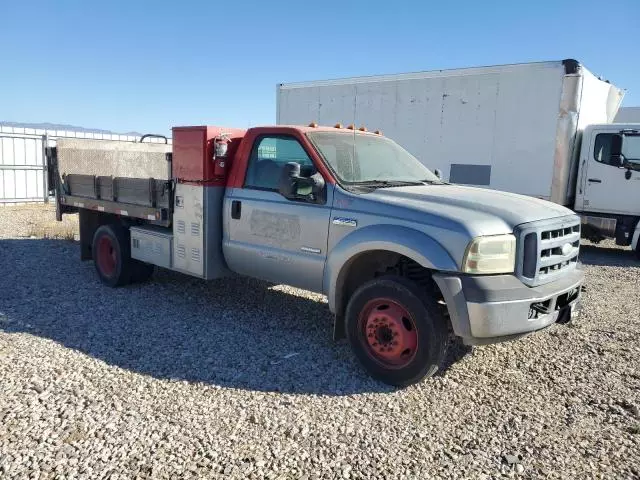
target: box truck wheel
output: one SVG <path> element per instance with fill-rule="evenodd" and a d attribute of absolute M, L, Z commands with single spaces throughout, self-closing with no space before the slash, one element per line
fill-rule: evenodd
<path fill-rule="evenodd" d="M 443 361 L 448 341 L 447 325 L 434 299 L 430 298 L 414 283 L 402 277 L 387 276 L 374 279 L 364 284 L 351 296 L 346 309 L 347 336 L 355 354 L 368 372 L 375 378 L 393 386 L 407 386 L 435 373 Z"/>
<path fill-rule="evenodd" d="M 119 225 L 111 224 L 113 225 L 104 225 L 98 228 L 94 235 L 92 247 L 92 253 L 96 270 L 102 282 L 109 286 L 114 287 L 125 285 L 129 283 L 131 279 L 131 269 L 132 263 L 130 255 L 130 240 L 128 230 Z"/>

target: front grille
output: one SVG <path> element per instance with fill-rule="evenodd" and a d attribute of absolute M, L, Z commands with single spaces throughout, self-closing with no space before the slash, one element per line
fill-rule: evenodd
<path fill-rule="evenodd" d="M 580 219 L 576 216 L 569 216 L 558 219 L 535 222 L 521 225 L 515 230 L 518 237 L 518 249 L 516 275 L 527 285 L 534 286 L 550 282 L 567 273 L 577 266 L 580 244 Z"/>

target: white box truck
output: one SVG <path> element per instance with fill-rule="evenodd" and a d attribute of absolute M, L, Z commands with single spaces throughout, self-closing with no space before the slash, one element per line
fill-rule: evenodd
<path fill-rule="evenodd" d="M 453 183 L 480 186 L 542 198 L 571 208 L 582 216 L 584 235 L 597 242 L 605 237 L 614 237 L 618 244 L 631 246 L 640 254 L 640 124 L 617 124 L 613 123 L 623 97 L 623 91 L 592 74 L 576 60 L 568 60 L 520 64 L 284 84 L 277 85 L 277 124 L 297 124 L 315 121 L 322 125 L 351 124 L 380 130 L 393 138 L 432 170 L 439 170 L 444 180 Z"/>

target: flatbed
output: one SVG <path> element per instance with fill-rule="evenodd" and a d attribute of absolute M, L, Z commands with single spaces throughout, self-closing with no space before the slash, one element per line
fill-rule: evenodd
<path fill-rule="evenodd" d="M 140 142 L 106 142 L 99 140 L 75 139 L 59 139 L 56 147 L 50 147 L 47 152 L 51 178 L 49 184 L 58 189 L 59 202 L 58 217 L 75 209 L 86 209 L 149 221 L 159 225 L 169 226 L 171 222 L 171 202 L 172 196 L 171 163 L 172 159 L 171 144 L 144 143 L 145 135 Z"/>

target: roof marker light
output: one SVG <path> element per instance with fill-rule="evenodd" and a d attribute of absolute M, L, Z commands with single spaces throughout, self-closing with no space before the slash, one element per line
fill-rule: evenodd
<path fill-rule="evenodd" d="M 367 132 L 367 128 L 365 126 L 361 126 L 358 130 L 363 132 Z"/>
<path fill-rule="evenodd" d="M 345 128 L 352 130 L 355 130 L 355 128 L 354 124 L 350 124 L 350 125 Z"/>
<path fill-rule="evenodd" d="M 334 126 L 334 128 L 340 129 L 343 128 L 342 124 L 340 123 L 336 123 Z"/>
<path fill-rule="evenodd" d="M 317 128 L 318 126 L 319 125 L 315 122 L 311 122 L 308 126 L 313 128 Z"/>

